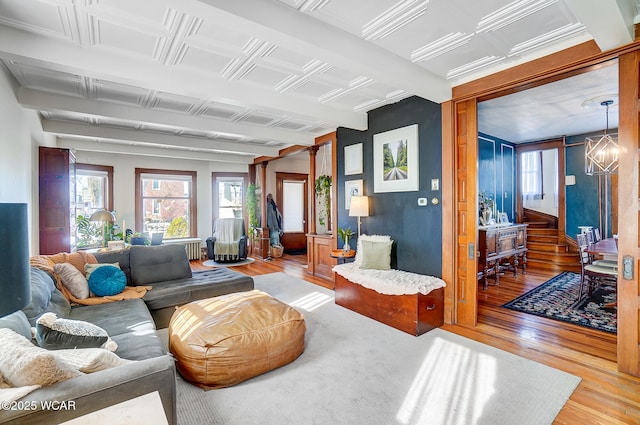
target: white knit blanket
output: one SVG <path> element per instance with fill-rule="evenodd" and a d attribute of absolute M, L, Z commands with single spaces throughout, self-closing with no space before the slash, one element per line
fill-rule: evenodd
<path fill-rule="evenodd" d="M 334 266 L 332 270 L 348 280 L 385 295 L 400 295 L 421 293 L 426 295 L 433 290 L 440 288 L 445 287 L 446 283 L 441 279 L 433 276 L 423 275 L 394 269 L 390 270 L 385 270 L 363 269 L 353 263 L 347 263 Z"/>

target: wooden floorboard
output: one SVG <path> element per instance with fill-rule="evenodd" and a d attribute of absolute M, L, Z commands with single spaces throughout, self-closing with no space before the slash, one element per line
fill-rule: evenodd
<path fill-rule="evenodd" d="M 617 371 L 616 358 L 616 335 L 502 308 L 503 304 L 547 281 L 558 273 L 528 267 L 527 274 L 514 277 L 509 272 L 500 277 L 500 286 L 490 286 L 486 291 L 479 287 L 478 306 L 478 325 L 474 327 L 455 325 L 443 325 L 443 329 L 581 377 L 582 381 L 555 420 L 554 424 L 640 424 L 640 379 Z M 232 268 L 237 271 L 252 276 L 270 273 L 282 272 L 325 287 L 332 286 L 327 280 L 309 275 L 306 269 L 306 255 L 285 255 L 270 262 L 257 259 L 253 264 Z M 191 263 L 194 270 L 207 268 L 197 261 Z"/>

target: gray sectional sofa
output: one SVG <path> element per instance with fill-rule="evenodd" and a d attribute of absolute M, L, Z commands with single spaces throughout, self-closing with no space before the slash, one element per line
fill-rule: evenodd
<path fill-rule="evenodd" d="M 101 326 L 118 345 L 116 353 L 119 357 L 135 361 L 118 367 L 80 376 L 35 390 L 20 400 L 26 405 L 36 405 L 48 401 L 75 401 L 74 409 L 64 410 L 0 410 L 0 423 L 17 424 L 56 424 L 155 391 L 159 393 L 169 424 L 176 424 L 176 392 L 174 360 L 166 352 L 156 332 L 156 328 L 165 327 L 175 307 L 195 300 L 254 289 L 253 278 L 224 268 L 192 273 L 184 248 L 178 245 L 164 245 L 154 247 L 134 246 L 127 250 L 96 254 L 98 262 L 112 263 L 118 262 L 126 275 L 129 285 L 147 285 L 153 288 L 141 299 L 131 299 L 103 304 L 87 306 L 71 305 L 56 287 L 52 275 L 33 267 L 31 272 L 32 292 L 32 302 L 22 310 L 32 327 L 40 315 L 46 312 L 54 312 L 58 317 L 85 321 Z M 10 322 L 17 317 L 0 319 L 0 327 L 11 327 Z"/>

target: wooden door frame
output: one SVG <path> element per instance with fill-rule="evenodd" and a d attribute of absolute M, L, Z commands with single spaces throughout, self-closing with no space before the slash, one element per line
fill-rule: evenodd
<path fill-rule="evenodd" d="M 308 232 L 308 210 L 309 188 L 309 178 L 308 174 L 301 173 L 281 172 L 276 172 L 276 202 L 281 210 L 281 213 L 284 213 L 284 192 L 283 188 L 285 180 L 296 181 L 300 181 L 304 182 L 304 189 L 303 212 L 304 222 L 303 229 L 301 233 L 302 243 L 304 247 L 306 244 L 306 235 Z"/>
<path fill-rule="evenodd" d="M 463 278 L 461 272 L 468 262 L 465 249 L 467 241 L 461 234 L 460 226 L 471 221 L 461 220 L 459 215 L 470 208 L 467 204 L 460 201 L 460 181 L 465 182 L 456 166 L 462 157 L 474 153 L 473 149 L 461 149 L 457 143 L 461 128 L 477 127 L 477 116 L 463 116 L 462 119 L 474 121 L 463 123 L 459 122 L 461 108 L 465 108 L 468 101 L 479 102 L 563 79 L 609 65 L 607 62 L 631 54 L 640 55 L 640 40 L 602 53 L 593 40 L 573 47 L 453 88 L 452 100 L 442 104 L 443 186 L 443 213 L 454 219 L 443 225 L 442 278 L 448 283 L 445 293 L 445 320 L 449 323 L 475 324 L 476 308 L 469 303 L 460 302 L 459 280 Z M 624 281 L 624 293 L 633 295 L 631 301 L 619 297 L 618 370 L 635 375 L 640 375 L 638 347 L 638 279 L 636 270 L 633 281 Z M 621 123 L 620 128 L 621 137 L 627 137 L 629 146 L 638 134 L 638 98 L 620 104 Z M 626 198 L 635 198 L 631 211 L 636 230 L 638 226 L 638 155 L 636 147 L 634 155 L 628 155 L 627 160 L 636 162 L 627 166 L 629 172 L 636 172 L 628 179 L 636 182 L 634 187 L 631 183 L 627 189 L 632 196 L 619 196 L 619 223 L 625 219 L 624 209 L 630 206 L 622 201 Z M 638 260 L 640 254 L 638 237 L 631 234 L 620 235 L 620 253 L 628 252 L 632 257 L 635 269 L 639 267 Z M 467 285 L 466 297 L 477 296 L 478 285 Z M 474 156 L 463 158 L 470 163 L 477 163 L 477 141 Z M 477 220 L 471 229 L 465 229 L 466 235 L 477 230 Z M 474 192 L 477 199 L 477 189 L 466 186 L 467 194 Z M 638 79 L 629 83 L 636 88 L 637 95 Z M 628 337 L 632 342 L 621 340 L 623 335 Z M 443 170 L 452 170 L 450 175 Z M 473 204 L 474 200 L 466 199 Z M 473 318 L 469 313 L 473 310 Z"/>
<path fill-rule="evenodd" d="M 558 241 L 564 241 L 566 236 L 566 183 L 564 178 L 565 174 L 565 147 L 564 138 L 559 138 L 545 141 L 516 145 L 516 175 L 520 177 L 521 166 L 520 155 L 525 152 L 542 150 L 557 149 L 557 166 L 558 192 L 558 227 L 557 231 Z M 521 222 L 523 215 L 523 206 L 521 188 L 519 184 L 516 184 L 516 208 L 518 216 L 518 222 Z"/>

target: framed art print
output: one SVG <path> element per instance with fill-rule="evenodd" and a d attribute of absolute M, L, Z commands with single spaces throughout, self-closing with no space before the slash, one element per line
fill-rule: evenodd
<path fill-rule="evenodd" d="M 350 145 L 344 147 L 345 169 L 344 175 L 362 174 L 363 170 L 363 147 L 362 142 L 358 144 Z"/>
<path fill-rule="evenodd" d="M 355 180 L 345 181 L 345 207 L 348 211 L 350 209 L 351 197 L 354 196 L 363 196 L 363 180 L 361 179 L 359 180 Z"/>
<path fill-rule="evenodd" d="M 418 124 L 408 126 L 373 135 L 374 159 L 374 193 L 392 192 L 419 191 L 418 132 Z"/>

